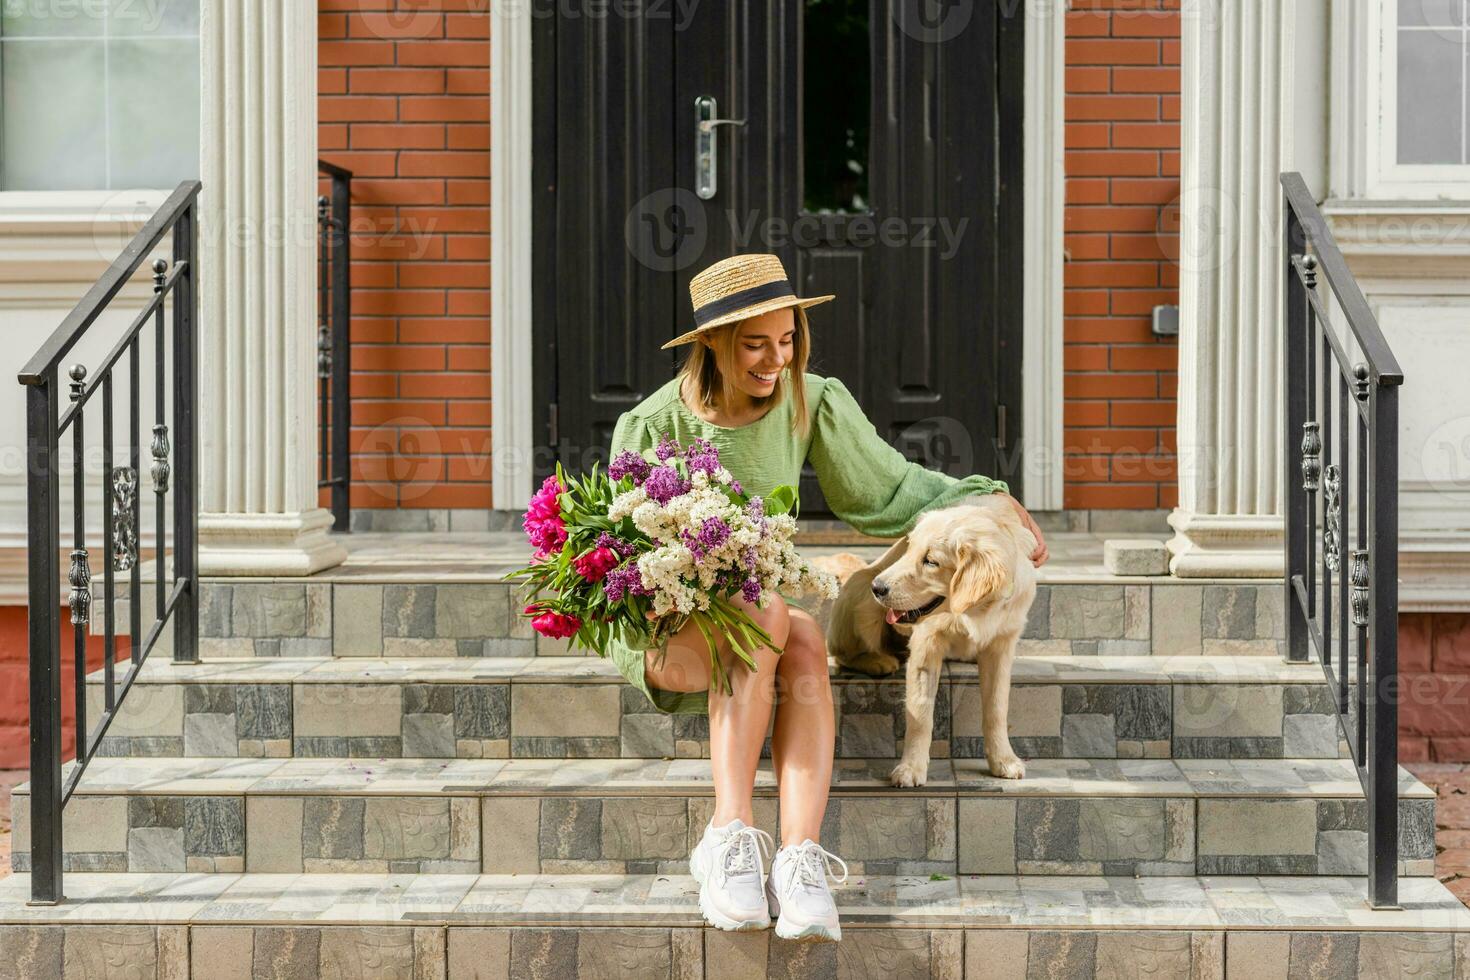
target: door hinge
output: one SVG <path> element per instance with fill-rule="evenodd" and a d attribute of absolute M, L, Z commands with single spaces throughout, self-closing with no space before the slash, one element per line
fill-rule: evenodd
<path fill-rule="evenodd" d="M 558 403 L 552 401 L 549 405 L 548 440 L 554 451 L 559 444 L 559 430 Z"/>
<path fill-rule="evenodd" d="M 995 423 L 997 448 L 1003 450 L 1008 448 L 1007 417 L 1007 406 L 999 402 L 996 407 Z"/>

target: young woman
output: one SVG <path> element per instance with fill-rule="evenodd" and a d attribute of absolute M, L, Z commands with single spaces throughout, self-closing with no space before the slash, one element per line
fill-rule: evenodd
<path fill-rule="evenodd" d="M 690 859 L 691 874 L 701 883 L 699 907 L 709 922 L 722 929 L 764 929 L 776 915 L 778 937 L 840 940 L 840 924 L 827 882 L 828 858 L 846 864 L 819 844 L 834 757 L 834 715 L 824 637 L 812 615 L 773 596 L 745 608 L 781 648 L 756 650 L 757 671 L 748 670 L 722 641 L 719 651 L 731 680 L 732 691 L 711 690 L 709 647 L 693 622 L 672 636 L 664 649 L 636 650 L 617 644 L 608 652 L 624 676 L 661 712 L 708 714 L 715 811 Z M 683 445 L 702 437 L 715 445 L 725 466 L 748 494 L 765 495 L 777 485 L 797 485 L 804 462 L 811 462 L 831 511 L 861 532 L 895 537 L 909 530 L 921 512 L 976 494 L 1007 492 L 1006 483 L 977 475 L 958 480 L 909 461 L 883 440 L 841 381 L 806 373 L 810 344 L 805 309 L 834 297 L 796 298 L 778 256 L 737 255 L 703 270 L 690 284 L 696 327 L 662 346 L 693 345 L 678 375 L 618 419 L 611 451 L 649 449 L 666 433 Z M 773 839 L 753 823 L 752 786 L 778 690 L 780 699 L 771 739 L 771 756 L 779 791 L 781 844 L 765 881 L 762 851 Z M 1039 566 L 1047 557 L 1041 533 L 1019 502 L 1014 504 L 1040 542 L 1031 560 Z"/>

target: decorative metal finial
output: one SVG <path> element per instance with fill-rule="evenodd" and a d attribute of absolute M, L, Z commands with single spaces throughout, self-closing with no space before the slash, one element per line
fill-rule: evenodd
<path fill-rule="evenodd" d="M 137 473 L 131 466 L 115 467 L 112 472 L 112 510 L 114 571 L 126 571 L 132 568 L 136 558 L 137 535 L 133 517 L 134 500 L 137 487 Z"/>
<path fill-rule="evenodd" d="M 327 196 L 323 195 L 318 197 L 317 201 L 319 221 L 326 222 L 328 215 L 330 202 Z"/>
<path fill-rule="evenodd" d="M 1304 254 L 1301 259 L 1304 283 L 1308 289 L 1315 289 L 1317 284 L 1317 274 L 1318 262 L 1315 256 L 1311 254 Z"/>
<path fill-rule="evenodd" d="M 1322 448 L 1319 421 L 1305 421 L 1303 425 L 1303 436 L 1301 445 L 1302 455 L 1301 465 L 1303 481 L 1302 488 L 1308 492 L 1316 492 L 1319 488 L 1319 480 L 1321 473 L 1320 455 Z"/>
<path fill-rule="evenodd" d="M 91 595 L 90 587 L 91 576 L 87 561 L 88 551 L 84 548 L 75 550 L 70 553 L 71 561 L 68 577 L 70 587 L 68 599 L 71 613 L 70 621 L 74 626 L 89 623 Z"/>
<path fill-rule="evenodd" d="M 1351 614 L 1356 627 L 1367 627 L 1369 619 L 1369 584 L 1368 551 L 1364 549 L 1354 549 L 1351 553 L 1350 583 L 1351 587 Z"/>
<path fill-rule="evenodd" d="M 330 333 L 327 323 L 322 323 L 318 328 L 317 347 L 318 353 L 317 366 L 319 379 L 329 379 L 331 375 L 332 359 L 332 346 Z"/>
<path fill-rule="evenodd" d="M 152 267 L 154 275 L 154 289 L 155 293 L 162 292 L 165 286 L 169 264 L 166 259 L 160 258 L 153 263 Z"/>
<path fill-rule="evenodd" d="M 69 386 L 70 400 L 74 402 L 81 398 L 85 386 L 84 381 L 88 372 L 84 364 L 76 363 L 68 371 L 68 375 L 72 379 Z"/>
<path fill-rule="evenodd" d="M 1366 363 L 1360 362 L 1354 366 L 1355 388 L 1355 395 L 1358 400 L 1363 401 L 1367 400 L 1369 393 L 1369 384 L 1370 372 Z"/>
<path fill-rule="evenodd" d="M 153 439 L 151 445 L 151 454 L 153 458 L 151 473 L 156 493 L 166 493 L 169 488 L 170 467 L 168 462 L 169 444 L 167 425 L 161 423 L 153 425 Z"/>

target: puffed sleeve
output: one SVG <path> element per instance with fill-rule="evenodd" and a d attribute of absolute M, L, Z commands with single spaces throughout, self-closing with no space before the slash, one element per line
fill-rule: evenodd
<path fill-rule="evenodd" d="M 621 415 L 615 425 L 610 448 L 610 459 L 625 449 L 640 453 L 656 444 L 645 419 L 629 410 Z"/>
<path fill-rule="evenodd" d="M 887 538 L 907 533 L 919 516 L 930 509 L 948 506 L 970 495 L 1009 491 L 1007 483 L 977 474 L 958 479 L 909 460 L 882 438 L 844 384 L 837 378 L 826 378 L 820 403 L 815 410 L 811 447 L 807 453 L 827 503 L 834 514 L 860 532 Z"/>

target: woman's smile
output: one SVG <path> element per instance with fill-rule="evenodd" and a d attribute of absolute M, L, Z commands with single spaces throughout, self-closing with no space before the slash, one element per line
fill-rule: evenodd
<path fill-rule="evenodd" d="M 779 368 L 778 370 L 767 372 L 760 372 L 753 369 L 747 373 L 760 384 L 765 385 L 773 385 L 779 376 Z"/>

